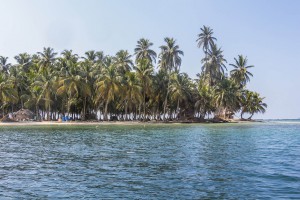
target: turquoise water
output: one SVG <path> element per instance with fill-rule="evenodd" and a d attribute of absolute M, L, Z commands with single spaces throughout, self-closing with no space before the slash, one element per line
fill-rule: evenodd
<path fill-rule="evenodd" d="M 29 127 L 0 127 L 0 199 L 114 199 L 118 198 L 131 199 L 300 199 L 300 122 L 296 121 L 289 122 L 271 121 L 266 123 L 246 124 L 182 125 L 97 126 Z"/>

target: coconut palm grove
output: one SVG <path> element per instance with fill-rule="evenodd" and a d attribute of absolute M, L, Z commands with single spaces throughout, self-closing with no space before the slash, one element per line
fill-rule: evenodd
<path fill-rule="evenodd" d="M 5 56 L 0 56 L 0 103 L 2 111 L 2 117 L 23 108 L 29 109 L 35 113 L 37 121 L 44 120 L 57 120 L 63 116 L 67 116 L 74 120 L 117 120 L 130 121 L 134 120 L 145 121 L 183 121 L 187 120 L 194 121 L 219 120 L 225 121 L 237 115 L 242 119 L 251 119 L 256 112 L 264 113 L 267 106 L 260 94 L 247 89 L 247 84 L 253 76 L 250 69 L 254 67 L 245 55 L 237 55 L 233 63 L 228 63 L 221 48 L 217 46 L 217 40 L 214 36 L 213 29 L 204 25 L 195 39 L 195 43 L 205 55 L 199 63 L 199 72 L 196 79 L 190 78 L 187 73 L 181 72 L 181 62 L 184 57 L 184 53 L 174 38 L 166 37 L 160 47 L 160 53 L 152 50 L 153 43 L 149 39 L 142 38 L 138 40 L 132 56 L 127 50 L 120 50 L 114 55 L 107 55 L 102 51 L 91 50 L 82 55 L 78 55 L 70 49 L 62 52 L 57 52 L 52 48 L 48 47 L 35 54 L 21 53 L 14 57 L 16 64 L 11 64 Z"/>

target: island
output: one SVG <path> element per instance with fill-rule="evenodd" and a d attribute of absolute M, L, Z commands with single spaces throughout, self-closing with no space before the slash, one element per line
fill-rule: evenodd
<path fill-rule="evenodd" d="M 143 122 L 180 122 L 184 123 L 193 122 L 232 122 L 235 115 L 239 115 L 241 121 L 251 120 L 255 113 L 265 113 L 267 105 L 259 93 L 247 89 L 247 84 L 253 75 L 250 71 L 253 65 L 248 65 L 247 56 L 239 55 L 228 65 L 223 53 L 222 49 L 217 46 L 217 40 L 214 36 L 213 29 L 204 25 L 195 39 L 198 47 L 203 50 L 205 56 L 199 63 L 199 73 L 193 78 L 181 71 L 181 65 L 184 54 L 174 38 L 166 37 L 158 54 L 152 49 L 153 43 L 144 38 L 138 40 L 133 56 L 126 50 L 120 50 L 113 56 L 105 55 L 103 51 L 87 51 L 84 56 L 78 55 L 71 50 L 65 50 L 59 55 L 51 47 L 45 48 L 41 52 L 31 55 L 25 52 L 15 56 L 15 64 L 8 63 L 8 57 L 0 56 L 0 103 L 2 111 L 0 118 L 2 122 L 39 121 L 54 121 L 63 122 L 78 121 L 82 122 L 115 121 L 132 122 L 136 121 Z M 227 70 L 229 65 L 233 70 Z"/>

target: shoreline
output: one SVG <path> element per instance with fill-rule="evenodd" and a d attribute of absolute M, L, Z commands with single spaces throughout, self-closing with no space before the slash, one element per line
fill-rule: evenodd
<path fill-rule="evenodd" d="M 93 121 L 95 122 L 83 121 L 85 122 L 77 121 L 64 122 L 52 121 L 32 122 L 33 121 L 15 122 L 0 122 L 0 127 L 3 126 L 43 126 L 52 125 L 56 126 L 75 125 L 83 126 L 92 125 L 156 125 L 161 124 L 159 125 L 163 125 L 190 124 L 231 124 L 252 123 L 263 122 L 261 121 L 254 121 L 256 120 L 248 121 L 233 120 L 229 122 L 182 122 L 178 121 L 164 122 L 151 122 L 131 121 L 98 121 L 100 122 Z"/>

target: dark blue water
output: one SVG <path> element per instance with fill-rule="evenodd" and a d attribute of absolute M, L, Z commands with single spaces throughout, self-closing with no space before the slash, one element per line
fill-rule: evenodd
<path fill-rule="evenodd" d="M 300 199 L 300 123 L 286 123 L 270 122 L 257 124 L 207 125 L 169 125 L 127 126 L 90 126 L 78 127 L 74 126 L 54 127 L 0 127 L 0 199 L 115 199 L 119 198 L 130 199 Z"/>

